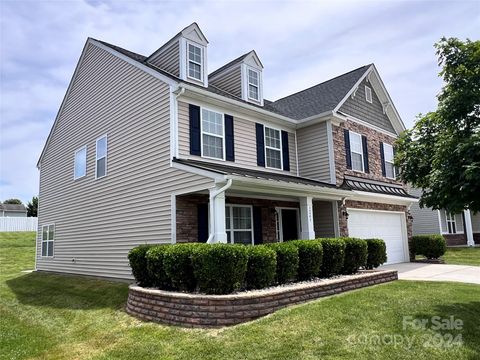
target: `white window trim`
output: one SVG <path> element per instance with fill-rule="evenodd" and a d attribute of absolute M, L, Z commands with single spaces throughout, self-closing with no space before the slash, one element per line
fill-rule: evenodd
<path fill-rule="evenodd" d="M 200 128 L 201 134 L 200 139 L 201 153 L 201 157 L 208 159 L 225 161 L 226 157 L 225 140 L 225 117 L 224 119 L 225 114 L 221 112 L 214 110 L 210 108 L 200 106 Z M 203 130 L 203 110 L 204 110 L 216 113 L 222 115 L 222 136 L 217 135 L 219 134 L 214 134 L 207 132 Z M 222 158 L 211 157 L 209 156 L 204 155 L 203 142 L 203 134 L 219 138 L 221 137 L 222 139 Z"/>
<path fill-rule="evenodd" d="M 452 214 L 447 211 L 445 211 L 446 225 L 446 234 L 459 234 L 458 230 L 457 232 L 456 214 Z M 449 232 L 449 222 L 454 224 L 455 228 L 455 232 Z M 449 218 L 450 216 L 450 220 Z"/>
<path fill-rule="evenodd" d="M 77 180 L 82 178 L 86 176 L 87 172 L 87 146 L 85 145 L 75 151 L 74 156 L 74 180 Z M 85 165 L 84 174 L 80 176 L 77 177 L 76 174 L 76 165 L 77 153 L 78 153 L 83 150 L 85 150 Z"/>
<path fill-rule="evenodd" d="M 362 166 L 362 170 L 359 170 L 353 169 L 353 160 L 350 161 L 352 161 L 352 170 L 356 172 L 365 173 L 365 168 L 363 150 L 363 144 L 362 135 L 360 134 L 349 130 L 350 153 L 350 155 L 351 159 L 353 159 L 352 155 L 353 153 L 358 154 L 362 155 L 361 156 L 362 161 L 361 162 Z M 362 149 L 361 153 L 359 153 L 353 150 L 352 141 L 352 134 L 357 135 L 360 137 L 360 144 Z"/>
<path fill-rule="evenodd" d="M 107 134 L 104 135 L 96 139 L 95 156 L 95 179 L 100 179 L 106 177 L 108 172 L 107 172 L 108 152 L 108 139 Z M 102 159 L 98 157 L 98 142 L 105 137 L 105 175 L 99 177 L 97 173 L 98 160 Z"/>
<path fill-rule="evenodd" d="M 372 89 L 368 86 L 365 85 L 365 98 L 368 103 L 372 103 L 373 101 L 372 93 Z M 369 95 L 371 96 L 368 96 Z"/>
<path fill-rule="evenodd" d="M 229 230 L 225 229 L 226 232 L 230 232 L 230 238 L 231 242 L 230 243 L 234 244 L 234 233 L 237 232 L 246 232 L 249 230 L 247 229 L 234 229 L 233 226 L 233 207 L 239 207 L 248 208 L 250 209 L 251 225 L 251 245 L 254 245 L 254 227 L 253 210 L 253 206 L 251 205 L 235 204 L 230 204 L 230 203 L 225 205 L 229 212 L 230 220 L 230 228 Z"/>
<path fill-rule="evenodd" d="M 282 136 L 282 132 L 280 129 L 269 126 L 263 125 L 264 127 L 264 151 L 265 163 L 265 167 L 269 169 L 279 170 L 283 170 L 283 151 Z M 266 141 L 266 128 L 268 128 L 272 130 L 275 130 L 279 132 L 280 147 L 279 149 L 269 146 L 267 146 Z M 272 150 L 279 151 L 280 151 L 280 157 L 281 167 L 279 168 L 267 166 L 267 148 Z"/>
<path fill-rule="evenodd" d="M 41 230 L 41 237 L 40 256 L 43 258 L 53 258 L 55 253 L 55 242 L 56 228 L 55 223 L 52 223 L 48 224 L 42 225 Z M 53 226 L 54 232 L 53 230 L 54 234 L 53 239 L 51 239 L 43 240 L 43 230 L 46 226 L 47 228 L 47 239 L 49 234 L 48 229 L 51 226 Z M 53 243 L 52 249 L 53 251 L 52 255 L 43 255 L 43 242 L 47 243 L 47 254 L 48 252 L 48 243 L 51 242 Z"/>
<path fill-rule="evenodd" d="M 386 169 L 386 164 L 388 163 L 392 165 L 393 169 L 393 177 L 391 177 L 387 176 L 386 170 L 385 172 L 385 177 L 391 179 L 396 179 L 396 168 L 395 170 L 394 162 L 387 161 L 385 154 L 386 154 L 386 149 L 387 147 L 391 148 L 393 155 L 393 146 L 389 144 L 385 143 L 383 143 L 384 160 L 385 168 Z"/>
<path fill-rule="evenodd" d="M 191 79 L 195 81 L 203 82 L 204 74 L 204 55 L 205 51 L 203 46 L 187 40 L 186 43 L 186 72 L 187 78 Z M 201 63 L 199 63 L 189 58 L 189 46 L 191 45 L 200 49 L 201 51 Z M 189 75 L 189 63 L 191 62 L 200 66 L 200 79 L 193 77 Z"/>
<path fill-rule="evenodd" d="M 254 100 L 252 101 L 260 102 L 260 72 L 250 67 L 247 67 L 247 95 L 249 100 Z M 250 78 L 249 73 L 251 71 L 257 74 L 257 78 L 258 84 L 256 85 L 250 82 Z M 257 92 L 258 98 L 254 98 L 250 96 L 250 90 L 249 92 L 250 86 L 251 85 L 257 88 Z"/>

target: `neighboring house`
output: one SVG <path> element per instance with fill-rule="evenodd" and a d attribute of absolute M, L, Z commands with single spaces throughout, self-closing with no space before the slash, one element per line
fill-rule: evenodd
<path fill-rule="evenodd" d="M 431 208 L 420 208 L 417 202 L 411 206 L 411 213 L 413 217 L 413 235 L 436 234 L 442 234 L 446 240 L 448 246 L 460 245 L 467 245 L 472 246 L 476 244 L 480 244 L 480 213 L 473 213 L 466 209 L 462 213 L 456 214 L 451 214 L 444 210 L 434 210 Z M 421 190 L 417 189 L 411 189 L 410 193 L 417 197 L 421 197 Z"/>
<path fill-rule="evenodd" d="M 253 50 L 208 74 L 208 41 L 194 22 L 149 56 L 144 56 L 95 39 L 88 39 L 38 164 L 40 170 L 39 229 L 36 269 L 123 278 L 132 278 L 126 255 L 132 247 L 144 243 L 175 243 L 197 241 L 255 244 L 302 238 L 349 236 L 384 238 L 390 263 L 409 261 L 408 239 L 411 232 L 408 207 L 415 200 L 395 178 L 393 163 L 393 142 L 405 128 L 374 65 L 367 65 L 302 91 L 273 102 L 263 98 L 263 64 Z"/>
<path fill-rule="evenodd" d="M 23 204 L 8 204 L 0 203 L 0 217 L 27 217 L 27 210 Z"/>

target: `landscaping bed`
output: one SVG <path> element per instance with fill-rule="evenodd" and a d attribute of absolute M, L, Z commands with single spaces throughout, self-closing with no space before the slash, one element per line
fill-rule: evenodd
<path fill-rule="evenodd" d="M 284 307 L 335 294 L 377 284 L 393 281 L 398 279 L 397 271 L 385 271 L 367 270 L 354 275 L 348 275 L 327 279 L 320 279 L 280 286 L 259 290 L 247 291 L 234 294 L 222 295 L 190 294 L 146 288 L 134 285 L 129 286 L 129 294 L 126 308 L 128 313 L 144 320 L 189 327 L 219 327 L 237 324 L 255 319 L 272 313 Z"/>

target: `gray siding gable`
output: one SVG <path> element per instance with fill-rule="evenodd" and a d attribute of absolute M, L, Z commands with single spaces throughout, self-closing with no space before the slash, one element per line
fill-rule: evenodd
<path fill-rule="evenodd" d="M 372 85 L 365 78 L 360 84 L 353 98 L 350 95 L 348 98 L 340 108 L 339 111 L 345 114 L 350 115 L 389 132 L 396 134 L 396 132 L 389 118 L 383 111 L 382 105 Z M 372 103 L 366 102 L 365 91 L 365 86 L 369 86 L 372 91 Z"/>

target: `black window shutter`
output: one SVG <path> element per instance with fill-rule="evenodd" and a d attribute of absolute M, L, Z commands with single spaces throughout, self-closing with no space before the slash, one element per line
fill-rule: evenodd
<path fill-rule="evenodd" d="M 190 155 L 196 155 L 201 156 L 201 139 L 200 120 L 200 107 L 190 104 L 189 107 L 190 131 Z"/>
<path fill-rule="evenodd" d="M 289 158 L 289 149 L 288 136 L 288 132 L 282 130 L 281 132 L 282 142 L 282 150 L 283 166 L 283 170 L 290 171 Z"/>
<path fill-rule="evenodd" d="M 226 154 L 226 160 L 229 161 L 235 161 L 234 150 L 234 133 L 233 116 L 225 114 L 225 132 Z"/>
<path fill-rule="evenodd" d="M 198 242 L 206 242 L 208 239 L 209 234 L 208 227 L 208 204 L 198 204 L 197 206 L 198 222 Z"/>
<path fill-rule="evenodd" d="M 345 129 L 344 130 L 345 149 L 346 155 L 346 161 L 347 169 L 352 169 L 351 153 L 350 144 L 349 130 Z"/>
<path fill-rule="evenodd" d="M 262 222 L 262 211 L 261 207 L 254 206 L 253 209 L 253 216 L 254 236 L 254 244 L 256 245 L 261 244 L 263 243 Z"/>
<path fill-rule="evenodd" d="M 380 142 L 380 150 L 381 162 L 382 176 L 386 176 L 385 160 L 384 151 L 383 142 Z"/>
<path fill-rule="evenodd" d="M 368 147 L 367 140 L 366 136 L 362 135 L 362 141 L 363 153 L 364 169 L 365 173 L 369 173 L 369 166 L 368 151 Z"/>
<path fill-rule="evenodd" d="M 264 127 L 262 124 L 256 123 L 256 136 L 257 156 L 257 165 L 260 166 L 265 167 L 265 159 L 264 138 Z"/>

